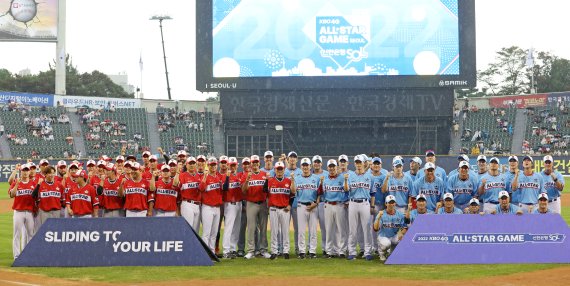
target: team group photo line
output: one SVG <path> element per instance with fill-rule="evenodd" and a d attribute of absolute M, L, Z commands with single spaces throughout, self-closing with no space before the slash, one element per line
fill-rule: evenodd
<path fill-rule="evenodd" d="M 295 256 L 300 259 L 317 259 L 317 227 L 321 233 L 322 258 L 364 259 L 385 261 L 419 215 L 434 214 L 514 215 L 560 213 L 564 177 L 553 168 L 553 158 L 549 155 L 543 157 L 544 169 L 539 173 L 534 171 L 534 159 L 530 156 L 509 156 L 507 165 L 501 166 L 497 157 L 477 156 L 477 170 L 471 170 L 468 155 L 459 155 L 457 168 L 448 173 L 436 164 L 436 153 L 431 150 L 425 151 L 425 165 L 419 156 L 407 161 L 401 156 L 394 156 L 388 172 L 378 154 L 362 154 L 349 158 L 346 154 L 323 162 L 322 156 L 304 157 L 298 162 L 298 154 L 294 150 L 275 159 L 272 151 L 265 151 L 263 158 L 255 155 L 241 159 L 224 156 L 218 158 L 201 155 L 194 157 L 181 150 L 170 158 L 159 147 L 157 156 L 145 150 L 139 163 L 135 155 L 119 156 L 114 159 L 104 155 L 97 161 L 90 160 L 85 163 L 60 161 L 53 165 L 44 158 L 36 165 L 31 160 L 17 165 L 9 178 L 9 195 L 13 200 L 13 255 L 15 260 L 47 218 L 62 218 L 182 216 L 198 234 L 201 226 L 201 238 L 212 252 L 225 259 L 244 258 L 289 259 L 292 254 L 289 237 L 292 219 Z M 270 227 L 270 240 L 267 236 L 268 223 Z"/>

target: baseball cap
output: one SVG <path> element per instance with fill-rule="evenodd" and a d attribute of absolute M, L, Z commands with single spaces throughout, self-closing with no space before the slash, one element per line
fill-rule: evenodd
<path fill-rule="evenodd" d="M 20 170 L 28 170 L 29 172 L 30 168 L 29 164 L 23 164 L 22 166 L 21 164 Z"/>
<path fill-rule="evenodd" d="M 544 162 L 548 161 L 553 162 L 553 157 L 550 155 L 546 155 L 545 157 L 544 155 L 543 162 Z"/>
<path fill-rule="evenodd" d="M 538 201 L 539 200 L 543 199 L 548 200 L 548 196 L 547 193 L 540 193 L 538 197 Z"/>
<path fill-rule="evenodd" d="M 469 205 L 474 205 L 472 204 L 480 205 L 480 203 L 478 199 L 477 198 L 473 198 L 469 201 Z"/>
<path fill-rule="evenodd" d="M 206 158 L 204 155 L 198 155 L 196 159 L 198 161 L 206 162 L 207 159 Z"/>
<path fill-rule="evenodd" d="M 79 168 L 80 165 L 79 162 L 76 161 L 72 161 L 69 166 L 69 168 L 70 168 L 74 167 Z"/>
<path fill-rule="evenodd" d="M 314 157 L 313 155 L 312 162 L 318 161 L 322 163 L 322 161 L 323 161 L 321 156 L 317 155 L 315 155 Z"/>
<path fill-rule="evenodd" d="M 272 157 L 274 156 L 272 151 L 268 151 L 270 150 L 266 151 L 264 154 L 264 157 Z"/>
<path fill-rule="evenodd" d="M 247 164 L 245 163 L 250 164 L 250 162 L 251 164 L 250 159 L 249 157 L 244 157 L 242 160 L 242 164 Z"/>
<path fill-rule="evenodd" d="M 144 151 L 142 154 L 143 159 L 144 157 L 148 157 L 151 156 L 151 152 L 149 151 Z"/>
<path fill-rule="evenodd" d="M 40 166 L 45 165 L 43 164 L 49 165 L 49 161 L 46 159 L 41 159 L 39 163 Z"/>
<path fill-rule="evenodd" d="M 177 156 L 179 157 L 183 156 L 187 156 L 187 152 L 184 150 L 180 150 L 179 152 L 178 150 Z"/>
<path fill-rule="evenodd" d="M 404 162 L 404 158 L 402 156 L 398 155 L 396 155 L 395 157 L 394 155 L 393 161 L 398 159 L 402 161 L 403 164 Z"/>
<path fill-rule="evenodd" d="M 191 156 L 187 158 L 185 163 L 187 164 L 191 162 L 196 162 L 196 158 L 195 158 Z"/>
<path fill-rule="evenodd" d="M 363 159 L 365 161 L 369 161 L 369 159 L 367 155 L 365 154 L 360 154 L 360 155 Z"/>
<path fill-rule="evenodd" d="M 500 198 L 498 199 L 505 197 L 509 197 L 509 195 L 507 191 L 500 191 L 498 197 Z"/>
<path fill-rule="evenodd" d="M 258 155 L 252 155 L 250 158 L 251 163 L 258 162 L 260 162 L 260 159 Z"/>
<path fill-rule="evenodd" d="M 125 160 L 124 156 L 120 155 L 116 157 L 115 161 L 118 162 L 124 162 Z"/>
<path fill-rule="evenodd" d="M 208 160 L 208 165 L 217 165 L 218 163 L 217 159 L 214 157 L 210 157 Z"/>
<path fill-rule="evenodd" d="M 63 166 L 67 166 L 66 162 L 63 160 L 61 160 L 57 162 L 57 165 L 58 167 Z"/>
<path fill-rule="evenodd" d="M 276 169 L 284 169 L 285 167 L 284 163 L 280 161 L 276 163 L 275 166 Z"/>
<path fill-rule="evenodd" d="M 517 162 L 519 162 L 519 160 L 517 156 L 515 155 L 511 155 L 513 156 L 509 156 L 508 161 L 515 160 Z"/>
<path fill-rule="evenodd" d="M 136 156 L 134 155 L 127 155 L 126 159 L 128 160 L 132 160 L 130 159 L 135 160 L 136 160 Z"/>
<path fill-rule="evenodd" d="M 88 175 L 86 171 L 84 170 L 78 170 L 70 175 L 75 178 L 81 177 L 85 179 L 88 179 Z"/>
<path fill-rule="evenodd" d="M 228 160 L 229 165 L 237 165 L 238 163 L 238 162 L 236 157 L 229 157 Z"/>
<path fill-rule="evenodd" d="M 102 158 L 101 159 L 107 162 L 110 162 L 112 159 L 106 155 L 104 155 L 100 157 Z"/>
<path fill-rule="evenodd" d="M 372 158 L 372 163 L 380 162 L 378 163 L 382 164 L 382 162 L 381 158 L 377 157 L 373 157 L 375 158 Z"/>
<path fill-rule="evenodd" d="M 492 157 L 489 161 L 490 163 L 495 162 L 498 164 L 500 163 L 500 160 L 496 157 Z"/>
<path fill-rule="evenodd" d="M 354 162 L 358 161 L 363 162 L 367 161 L 365 159 L 365 158 L 362 157 L 362 155 L 356 155 L 354 158 Z"/>
<path fill-rule="evenodd" d="M 343 154 L 339 156 L 338 159 L 339 162 L 343 160 L 347 161 L 346 162 L 350 161 L 348 160 L 348 156 L 344 154 Z"/>
<path fill-rule="evenodd" d="M 410 160 L 420 165 L 422 164 L 422 162 L 421 158 L 417 157 L 415 157 Z"/>
<path fill-rule="evenodd" d="M 228 157 L 224 155 L 225 156 L 220 156 L 220 157 L 219 159 L 220 163 L 228 163 Z"/>
<path fill-rule="evenodd" d="M 92 165 L 95 166 L 96 164 L 97 163 L 93 160 L 88 160 L 86 164 L 88 166 Z"/>
<path fill-rule="evenodd" d="M 36 168 L 38 167 L 34 164 L 36 163 L 30 162 L 28 164 L 30 169 L 35 168 Z"/>
<path fill-rule="evenodd" d="M 435 156 L 435 151 L 430 149 L 431 150 L 427 150 L 425 154 L 427 156 L 431 156 L 429 155 Z"/>
<path fill-rule="evenodd" d="M 423 194 L 418 194 L 416 197 L 416 201 L 422 200 L 426 201 L 426 196 Z"/>
<path fill-rule="evenodd" d="M 459 164 L 459 168 L 463 167 L 464 166 L 470 167 L 469 166 L 469 162 L 467 161 L 460 161 Z"/>
<path fill-rule="evenodd" d="M 424 169 L 435 169 L 435 165 L 433 163 L 429 162 L 427 162 L 424 167 Z"/>
<path fill-rule="evenodd" d="M 487 162 L 487 157 L 484 155 L 480 155 L 477 157 L 477 161 L 483 160 L 483 161 Z"/>
<path fill-rule="evenodd" d="M 338 166 L 337 161 L 333 159 L 331 159 L 327 161 L 327 166 L 332 166 L 330 165 Z"/>
<path fill-rule="evenodd" d="M 395 167 L 399 165 L 403 165 L 403 162 L 399 159 L 397 159 L 393 161 L 393 166 Z"/>
<path fill-rule="evenodd" d="M 111 163 L 107 163 L 107 165 L 105 167 L 106 170 L 111 171 L 115 171 L 116 169 L 116 168 L 115 164 Z"/>
<path fill-rule="evenodd" d="M 102 167 L 100 166 L 105 167 L 107 164 L 107 162 L 103 160 L 99 160 L 98 162 L 97 160 L 97 167 Z"/>
<path fill-rule="evenodd" d="M 290 151 L 287 156 L 288 157 L 298 157 L 297 153 L 294 151 Z"/>
<path fill-rule="evenodd" d="M 305 165 L 304 164 L 310 165 L 311 164 L 311 160 L 310 159 L 305 157 L 305 159 L 304 157 L 301 161 L 301 165 Z"/>
<path fill-rule="evenodd" d="M 168 161 L 168 165 L 172 167 L 177 166 L 178 164 L 178 162 L 176 160 L 172 159 Z"/>
<path fill-rule="evenodd" d="M 388 203 L 394 201 L 395 203 L 396 199 L 395 196 L 391 195 L 387 195 L 389 196 L 386 196 L 385 202 Z"/>
<path fill-rule="evenodd" d="M 529 160 L 532 162 L 534 161 L 532 157 L 528 155 L 526 155 L 525 157 L 524 155 L 523 161 L 528 159 Z"/>
<path fill-rule="evenodd" d="M 132 169 L 140 170 L 142 166 L 141 167 L 140 163 L 136 162 L 133 162 L 129 164 Z M 126 167 L 126 164 L 125 165 Z"/>
<path fill-rule="evenodd" d="M 166 164 L 163 164 L 161 167 L 161 171 L 167 170 L 170 171 L 170 166 Z"/>
<path fill-rule="evenodd" d="M 451 193 L 445 193 L 443 197 L 444 200 L 450 199 L 451 200 L 455 199 L 454 198 L 453 194 Z"/>
<path fill-rule="evenodd" d="M 157 159 L 158 159 L 156 155 L 152 155 L 149 157 L 149 161 L 157 161 Z"/>
<path fill-rule="evenodd" d="M 458 156 L 457 159 L 461 161 L 469 161 L 469 159 L 467 155 L 466 154 L 462 154 Z"/>

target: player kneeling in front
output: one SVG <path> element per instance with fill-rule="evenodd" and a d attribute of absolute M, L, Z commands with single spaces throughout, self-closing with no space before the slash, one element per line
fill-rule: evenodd
<path fill-rule="evenodd" d="M 497 205 L 495 209 L 491 211 L 491 214 L 512 214 L 521 215 L 523 214 L 523 210 L 517 206 L 514 206 L 516 205 L 510 203 L 510 198 L 508 192 L 502 190 L 499 194 L 499 205 Z"/>
<path fill-rule="evenodd" d="M 549 198 L 547 194 L 548 193 L 540 193 L 538 197 L 538 208 L 532 211 L 532 214 L 546 214 L 553 213 L 549 207 Z"/>
<path fill-rule="evenodd" d="M 393 247 L 395 247 L 401 240 L 407 231 L 407 227 L 404 214 L 395 209 L 396 201 L 393 195 L 386 196 L 386 206 L 385 215 L 383 211 L 380 210 L 374 222 L 373 229 L 378 232 L 378 241 L 380 260 L 385 261 L 387 257 L 391 252 Z"/>

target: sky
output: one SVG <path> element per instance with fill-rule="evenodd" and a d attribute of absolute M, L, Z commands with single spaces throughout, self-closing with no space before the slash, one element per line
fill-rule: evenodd
<path fill-rule="evenodd" d="M 168 15 L 174 19 L 163 21 L 163 29 L 172 98 L 176 100 L 203 100 L 212 95 L 195 91 L 195 0 L 162 0 L 158 1 L 142 0 L 67 0 L 66 51 L 80 72 L 89 72 L 97 70 L 107 74 L 127 73 L 130 85 L 141 88 L 145 98 L 167 99 L 167 94 L 163 55 L 158 21 L 148 20 L 154 15 Z M 476 0 L 477 70 L 483 70 L 494 60 L 497 51 L 504 47 L 518 46 L 524 49 L 532 48 L 536 51 L 548 51 L 562 58 L 570 59 L 570 39 L 567 34 L 570 1 L 558 0 L 531 1 L 527 0 Z M 15 42 L 0 42 L 0 69 L 4 68 L 14 73 L 27 68 L 33 73 L 47 70 L 49 65 L 58 55 L 55 43 Z M 142 74 L 139 65 L 140 58 L 143 62 Z"/>

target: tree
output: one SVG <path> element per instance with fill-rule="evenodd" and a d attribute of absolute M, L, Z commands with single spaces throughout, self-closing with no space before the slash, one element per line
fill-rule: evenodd
<path fill-rule="evenodd" d="M 537 58 L 539 64 L 535 64 L 532 70 L 534 74 L 535 85 L 537 88 L 538 92 L 551 92 L 570 91 L 570 61 L 566 59 L 558 57 L 547 52 L 539 52 Z M 528 77 L 530 78 L 531 74 L 529 73 Z"/>

